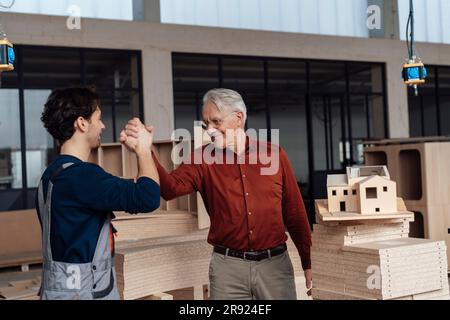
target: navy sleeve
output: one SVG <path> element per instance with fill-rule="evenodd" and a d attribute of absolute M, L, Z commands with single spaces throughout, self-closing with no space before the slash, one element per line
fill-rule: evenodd
<path fill-rule="evenodd" d="M 158 184 L 150 178 L 142 177 L 135 184 L 134 182 L 119 178 L 108 173 L 98 166 L 91 164 L 84 164 L 76 169 L 80 170 L 80 174 L 73 175 L 77 180 L 72 184 L 71 188 L 73 192 L 72 196 L 76 197 L 81 205 L 95 210 L 110 211 L 124 211 L 132 214 L 143 213 L 148 213 L 154 211 L 160 207 L 160 188 Z"/>

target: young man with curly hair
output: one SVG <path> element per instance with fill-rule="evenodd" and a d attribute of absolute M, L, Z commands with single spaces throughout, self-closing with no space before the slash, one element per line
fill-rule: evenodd
<path fill-rule="evenodd" d="M 114 211 L 125 211 L 133 214 L 151 212 L 157 209 L 160 204 L 159 176 L 150 151 L 154 135 L 151 130 L 141 130 L 141 134 L 127 145 L 137 156 L 139 173 L 136 182 L 126 180 L 110 175 L 98 166 L 87 162 L 91 152 L 100 146 L 102 131 L 106 128 L 102 121 L 98 95 L 90 88 L 77 87 L 53 91 L 47 100 L 41 119 L 48 131 L 58 143 L 60 148 L 60 155 L 45 171 L 41 180 L 36 198 L 37 209 L 42 228 L 43 250 L 43 272 L 41 292 L 41 300 L 119 300 L 114 263 L 114 229 L 111 223 Z"/>

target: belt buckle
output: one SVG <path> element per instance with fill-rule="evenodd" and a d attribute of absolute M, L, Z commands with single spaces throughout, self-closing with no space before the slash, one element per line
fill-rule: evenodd
<path fill-rule="evenodd" d="M 247 252 L 244 251 L 243 254 L 243 260 L 246 261 L 252 261 L 250 260 L 249 260 L 246 258 Z"/>
<path fill-rule="evenodd" d="M 258 254 L 255 252 L 244 252 L 244 261 L 260 261 L 258 257 Z M 247 258 L 247 254 L 253 257 L 255 258 Z"/>

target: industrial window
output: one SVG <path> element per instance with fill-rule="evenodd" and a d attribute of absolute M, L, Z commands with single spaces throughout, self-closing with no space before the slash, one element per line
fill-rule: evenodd
<path fill-rule="evenodd" d="M 352 189 L 352 194 L 355 195 L 357 195 L 357 191 L 355 188 L 353 191 Z"/>
<path fill-rule="evenodd" d="M 44 128 L 40 120 L 44 104 L 51 91 L 57 88 L 80 85 L 92 85 L 96 88 L 101 100 L 103 119 L 107 127 L 102 136 L 102 142 L 116 142 L 121 129 L 131 117 L 143 117 L 141 73 L 141 54 L 137 51 L 73 48 L 30 46 L 16 45 L 15 49 L 17 58 L 17 69 L 13 72 L 5 72 L 1 74 L 0 107 L 2 118 L 0 122 L 0 174 L 0 212 L 4 211 L 30 209 L 35 207 L 34 196 L 42 173 L 57 154 L 56 144 Z"/>
<path fill-rule="evenodd" d="M 384 186 L 386 187 L 383 187 L 383 191 L 386 192 L 388 192 L 388 187 Z"/>
<path fill-rule="evenodd" d="M 236 90 L 241 94 L 248 109 L 248 119 L 247 128 L 269 130 L 268 140 L 274 141 L 270 135 L 270 129 L 279 129 L 279 143 L 287 153 L 292 164 L 297 181 L 309 212 L 310 222 L 315 223 L 314 200 L 322 197 L 326 194 L 325 179 L 330 170 L 339 172 L 349 166 L 363 163 L 363 142 L 368 139 L 387 138 L 387 131 L 385 73 L 385 64 L 380 63 L 248 56 L 187 53 L 172 53 L 175 128 L 186 129 L 193 133 L 194 121 L 202 118 L 202 97 L 208 90 L 219 87 Z"/>
<path fill-rule="evenodd" d="M 348 194 L 348 190 L 344 190 L 344 195 L 347 196 Z"/>
<path fill-rule="evenodd" d="M 332 193 L 333 196 L 337 196 L 337 191 L 335 190 L 333 190 Z"/>
<path fill-rule="evenodd" d="M 416 96 L 413 88 L 408 88 L 409 119 L 410 127 L 410 133 L 411 137 L 442 136 L 446 136 L 450 135 L 450 109 L 450 67 L 446 66 L 427 66 L 428 74 L 425 84 L 419 87 L 418 95 Z"/>
<path fill-rule="evenodd" d="M 376 208 L 376 210 L 375 210 L 377 213 L 380 212 L 380 208 Z"/>

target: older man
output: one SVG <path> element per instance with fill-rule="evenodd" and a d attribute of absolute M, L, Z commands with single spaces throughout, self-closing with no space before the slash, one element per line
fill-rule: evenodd
<path fill-rule="evenodd" d="M 265 300 L 270 299 L 283 300 L 296 299 L 296 293 L 293 267 L 286 246 L 287 236 L 285 230 L 287 229 L 299 252 L 306 279 L 307 287 L 311 287 L 311 266 L 310 255 L 311 239 L 310 228 L 304 204 L 290 163 L 284 150 L 269 143 L 260 143 L 249 138 L 244 131 L 247 115 L 247 110 L 243 99 L 237 92 L 226 89 L 216 89 L 208 92 L 204 97 L 203 116 L 204 126 L 213 141 L 213 147 L 207 145 L 201 149 L 203 156 L 207 148 L 212 149 L 212 157 L 224 160 L 212 163 L 207 161 L 184 163 L 170 174 L 157 162 L 161 183 L 161 194 L 164 199 L 169 200 L 197 191 L 201 193 L 211 221 L 208 241 L 214 248 L 209 270 L 211 299 L 220 300 L 244 300 L 248 299 Z M 273 174 L 263 174 L 263 168 L 267 169 L 267 163 L 262 161 L 260 151 L 267 148 L 269 154 L 279 156 L 271 161 L 279 162 Z M 122 141 L 139 133 L 139 124 L 132 120 L 127 126 Z M 196 157 L 193 153 L 191 160 Z"/>

